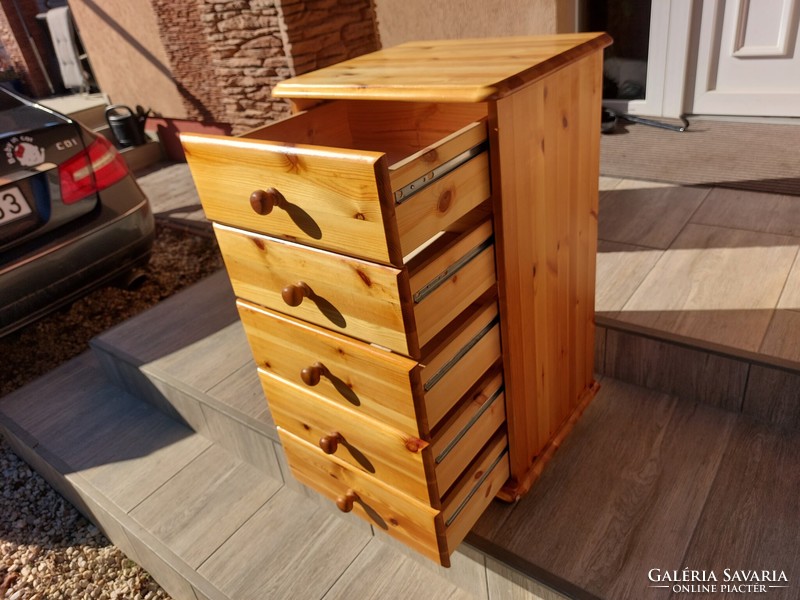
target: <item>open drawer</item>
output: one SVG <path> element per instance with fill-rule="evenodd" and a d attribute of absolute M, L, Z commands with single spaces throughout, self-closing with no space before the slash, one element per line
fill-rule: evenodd
<path fill-rule="evenodd" d="M 495 290 L 496 282 L 492 222 L 485 220 L 464 233 L 448 232 L 438 237 L 402 269 L 370 262 L 221 225 L 215 225 L 215 231 L 234 291 L 238 297 L 337 332 L 417 359 L 421 358 L 421 349 L 485 292 Z"/>
<path fill-rule="evenodd" d="M 295 478 L 334 501 L 340 510 L 357 514 L 375 527 L 445 566 L 450 566 L 449 558 L 508 478 L 507 438 L 503 429 L 496 433 L 442 500 L 440 511 L 403 493 L 391 486 L 308 443 L 279 427 L 278 431 L 290 467 Z"/>
<path fill-rule="evenodd" d="M 409 436 L 430 440 L 432 431 L 489 368 L 501 359 L 498 310 L 494 295 L 486 294 L 467 309 L 425 349 L 421 365 L 410 359 L 240 300 L 237 305 L 255 361 L 261 371 L 307 390 L 341 407 L 378 421 Z M 276 393 L 271 378 L 261 378 L 269 400 Z"/>
<path fill-rule="evenodd" d="M 180 137 L 207 217 L 216 222 L 386 264 L 401 266 L 403 257 L 490 197 L 490 185 L 485 104 L 452 104 L 356 101 L 334 101 L 236 138 L 185 133 Z"/>

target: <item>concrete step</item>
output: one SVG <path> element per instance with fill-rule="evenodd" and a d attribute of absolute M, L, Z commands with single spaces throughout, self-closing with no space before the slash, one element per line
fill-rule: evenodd
<path fill-rule="evenodd" d="M 350 597 L 404 598 L 409 596 L 490 599 L 489 589 L 500 590 L 491 599 L 511 596 L 533 600 L 546 592 L 535 581 L 513 573 L 502 564 L 466 545 L 454 557 L 454 569 L 443 569 L 401 547 L 354 516 L 344 514 L 285 475 L 285 464 L 278 452 L 273 452 L 270 473 L 258 470 L 225 449 L 109 382 L 92 353 L 86 353 L 0 400 L 0 431 L 11 447 L 93 523 L 130 558 L 144 567 L 175 600 L 242 600 L 266 598 L 327 599 Z M 562 598 L 548 590 L 548 598 Z"/>

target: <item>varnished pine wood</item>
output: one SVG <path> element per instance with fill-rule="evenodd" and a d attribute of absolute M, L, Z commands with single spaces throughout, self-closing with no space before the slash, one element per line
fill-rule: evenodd
<path fill-rule="evenodd" d="M 436 463 L 436 477 L 441 493 L 445 493 L 462 473 L 484 445 L 505 421 L 505 402 L 502 392 L 502 373 L 494 373 L 483 379 L 476 389 L 472 390 L 459 404 L 451 416 L 442 424 L 441 429 L 435 437 L 431 449 Z M 477 416 L 483 408 L 483 413 Z"/>
<path fill-rule="evenodd" d="M 403 271 L 270 238 L 218 225 L 214 228 L 235 293 L 240 297 L 353 337 L 378 344 L 407 355 L 415 353 L 408 338 L 401 305 L 401 287 L 406 288 Z M 294 307 L 286 304 L 281 293 L 285 286 L 304 282 L 314 294 Z"/>
<path fill-rule="evenodd" d="M 566 422 L 593 381 L 594 325 L 593 321 L 594 259 L 596 253 L 597 177 L 599 117 L 601 62 L 599 54 L 582 59 L 531 85 L 490 105 L 490 130 L 493 147 L 493 175 L 500 297 L 512 479 L 522 482 L 540 452 Z"/>
<path fill-rule="evenodd" d="M 415 305 L 414 311 L 419 343 L 422 347 L 475 300 L 488 290 L 494 287 L 496 282 L 493 246 L 483 250 L 453 275 L 448 277 L 441 285 Z M 492 234 L 491 221 L 486 221 L 470 231 L 459 236 L 446 236 L 441 238 L 440 242 L 431 246 L 409 264 L 411 295 L 416 294 L 435 278 L 449 269 L 454 262 L 463 257 L 489 239 Z"/>
<path fill-rule="evenodd" d="M 510 475 L 509 463 L 502 454 L 498 462 L 478 487 L 469 491 L 472 495 L 465 506 L 458 514 L 455 519 L 446 529 L 447 545 L 452 552 L 469 532 L 477 520 L 494 498 Z M 486 460 L 478 461 L 463 477 L 464 482 L 474 482 L 484 475 L 492 463 L 490 459 L 497 447 L 505 447 L 505 436 L 503 432 L 488 448 L 493 451 L 486 455 Z M 450 507 L 456 507 L 455 501 Z"/>
<path fill-rule="evenodd" d="M 456 403 L 489 368 L 501 358 L 500 329 L 499 325 L 495 325 L 492 329 L 485 334 L 434 386 L 425 393 L 425 410 L 429 425 L 432 429 L 454 407 Z M 448 352 L 449 357 L 453 355 L 464 346 L 458 346 L 459 341 L 450 346 L 452 354 Z M 426 369 L 429 375 L 436 372 Z"/>
<path fill-rule="evenodd" d="M 353 468 L 336 457 L 327 456 L 319 450 L 280 428 L 278 429 L 290 466 L 295 477 L 334 501 L 349 490 L 356 492 L 361 500 L 354 503 L 352 512 L 391 536 L 400 540 L 436 562 L 445 562 L 447 554 L 443 556 L 437 538 L 437 532 L 443 530 L 443 522 L 438 511 L 408 496 Z"/>
<path fill-rule="evenodd" d="M 490 197 L 489 161 L 487 152 L 483 152 L 454 171 L 437 180 L 396 207 L 396 212 L 402 253 L 406 255 L 438 233 L 445 230 L 455 221 Z"/>
<path fill-rule="evenodd" d="M 396 353 L 388 352 L 239 299 L 237 306 L 257 365 L 262 369 L 295 384 L 301 385 L 301 370 L 320 361 L 330 373 L 322 377 L 314 391 L 332 401 L 412 435 L 423 436 L 427 433 L 418 426 L 414 401 L 415 387 L 419 379 L 417 363 Z"/>
<path fill-rule="evenodd" d="M 278 426 L 311 444 L 322 448 L 321 440 L 337 434 L 337 442 L 328 446 L 326 454 L 335 456 L 346 463 L 415 498 L 421 502 L 431 504 L 433 500 L 429 491 L 422 454 L 429 447 L 426 442 L 335 404 L 310 390 L 287 382 L 263 371 L 258 371 L 275 422 Z"/>
<path fill-rule="evenodd" d="M 288 144 L 196 134 L 185 134 L 180 138 L 206 215 L 210 220 L 269 234 L 386 263 L 401 264 L 399 246 L 395 248 L 396 231 L 386 231 L 387 223 L 391 223 L 394 207 L 393 199 L 385 196 L 379 182 L 386 177 L 386 160 L 381 153 L 295 144 Z M 249 197 L 255 190 L 276 188 L 287 199 L 290 209 L 276 209 L 267 215 L 258 215 L 250 206 Z"/>
<path fill-rule="evenodd" d="M 313 103 L 320 99 L 336 98 L 449 102 L 477 102 L 502 97 L 544 77 L 561 67 L 604 48 L 612 42 L 608 35 L 597 33 L 582 33 L 566 35 L 425 41 L 411 42 L 369 54 L 281 82 L 273 89 L 274 96 L 291 98 L 299 108 L 307 101 Z"/>
<path fill-rule="evenodd" d="M 455 132 L 438 137 L 421 149 L 410 155 L 392 163 L 389 168 L 391 182 L 394 189 L 400 189 L 426 174 L 433 168 L 488 140 L 488 133 L 486 127 L 485 106 L 481 105 L 481 114 L 475 116 L 481 120 L 469 124 Z M 447 111 L 452 110 L 452 106 L 448 106 Z"/>

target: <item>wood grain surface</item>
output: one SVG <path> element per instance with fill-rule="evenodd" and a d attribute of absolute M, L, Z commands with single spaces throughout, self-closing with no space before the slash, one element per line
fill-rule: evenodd
<path fill-rule="evenodd" d="M 181 139 L 206 216 L 211 220 L 277 236 L 386 263 L 400 264 L 402 256 L 392 243 L 397 232 L 386 232 L 386 224 L 393 221 L 394 202 L 384 187 L 384 180 L 388 180 L 386 160 L 381 153 L 272 142 L 187 133 Z M 275 188 L 285 197 L 287 204 L 264 215 L 256 213 L 249 203 L 253 191 Z"/>
<path fill-rule="evenodd" d="M 434 501 L 429 486 L 423 454 L 430 451 L 426 442 L 335 404 L 310 390 L 294 385 L 263 371 L 258 371 L 274 418 L 278 426 L 314 446 L 321 447 L 323 438 L 336 435 L 339 439 L 331 455 L 424 503 L 430 504 Z"/>
<path fill-rule="evenodd" d="M 367 342 L 372 342 L 407 355 L 412 354 L 415 340 L 407 338 L 401 293 L 408 289 L 404 271 L 323 251 L 215 224 L 214 228 L 232 285 L 237 296 Z M 302 299 L 298 306 L 289 306 L 282 297 L 282 289 L 300 282 L 307 284 L 313 295 Z"/>
<path fill-rule="evenodd" d="M 494 150 L 492 178 L 495 189 L 495 225 L 509 428 L 512 476 L 525 492 L 528 467 L 576 407 L 583 393 L 593 384 L 595 259 L 596 253 L 600 97 L 602 57 L 596 52 L 490 105 L 490 135 Z"/>
<path fill-rule="evenodd" d="M 426 431 L 418 426 L 414 395 L 420 380 L 416 362 L 397 354 L 385 351 L 253 304 L 239 300 L 237 304 L 255 360 L 259 368 L 298 385 L 302 383 L 301 371 L 319 362 L 327 369 L 328 374 L 321 377 L 314 391 L 328 399 L 412 435 L 426 435 Z"/>
<path fill-rule="evenodd" d="M 289 464 L 295 477 L 335 502 L 349 490 L 353 490 L 360 497 L 353 505 L 352 511 L 375 527 L 404 542 L 435 561 L 447 565 L 447 551 L 439 543 L 439 536 L 444 528 L 440 513 L 428 505 L 423 504 L 370 476 L 362 473 L 335 457 L 325 455 L 322 451 L 299 439 L 279 427 L 279 431 Z"/>
<path fill-rule="evenodd" d="M 708 512 L 704 508 L 730 440 L 737 417 L 734 413 L 688 402 L 605 378 L 599 393 L 529 494 L 512 507 L 493 504 L 472 531 L 477 537 L 491 540 L 519 558 L 606 600 L 642 597 L 648 586 L 647 573 L 653 564 L 682 565 L 700 518 Z"/>
<path fill-rule="evenodd" d="M 764 583 L 766 591 L 744 594 L 733 592 L 693 595 L 704 600 L 720 598 L 729 600 L 760 595 L 781 600 L 797 599 L 797 587 L 800 576 L 800 534 L 796 525 L 800 511 L 800 468 L 800 432 L 776 429 L 742 418 L 733 430 L 728 448 L 683 562 L 687 565 L 701 565 L 703 569 L 714 570 L 720 579 L 724 579 L 724 569 L 734 571 L 738 569 L 784 572 L 788 582 Z M 680 598 L 677 593 L 669 598 Z"/>
<path fill-rule="evenodd" d="M 539 79 L 566 64 L 603 48 L 611 43 L 609 35 L 598 33 L 583 33 L 551 36 L 512 37 L 411 42 L 369 54 L 281 82 L 273 90 L 274 96 L 294 99 L 296 106 L 302 106 L 304 100 L 339 98 L 463 102 L 478 102 L 502 96 Z"/>

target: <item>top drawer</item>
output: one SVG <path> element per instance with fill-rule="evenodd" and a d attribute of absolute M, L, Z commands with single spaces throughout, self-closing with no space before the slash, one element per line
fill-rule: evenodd
<path fill-rule="evenodd" d="M 324 104 L 286 120 L 253 131 L 239 138 L 193 134 L 180 136 L 207 217 L 214 221 L 400 267 L 404 256 L 490 197 L 485 104 L 454 105 L 395 102 L 341 101 Z"/>

